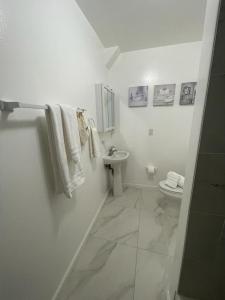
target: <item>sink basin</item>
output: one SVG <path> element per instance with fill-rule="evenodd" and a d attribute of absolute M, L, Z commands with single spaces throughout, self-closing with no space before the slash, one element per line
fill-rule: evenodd
<path fill-rule="evenodd" d="M 126 151 L 119 150 L 119 151 L 114 152 L 112 156 L 106 155 L 108 156 L 103 156 L 103 160 L 105 164 L 110 164 L 113 169 L 113 192 L 114 196 L 122 196 L 123 192 L 122 176 L 121 167 L 122 162 L 123 162 L 129 158 L 130 153 Z"/>
<path fill-rule="evenodd" d="M 121 150 L 114 152 L 115 153 L 111 156 L 108 155 L 103 157 L 103 159 L 105 164 L 112 164 L 121 163 L 121 162 L 126 160 L 129 156 L 129 152 L 125 151 L 119 151 Z"/>

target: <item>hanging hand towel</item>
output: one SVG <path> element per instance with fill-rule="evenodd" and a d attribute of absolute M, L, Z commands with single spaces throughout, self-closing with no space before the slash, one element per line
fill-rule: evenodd
<path fill-rule="evenodd" d="M 84 146 L 86 143 L 88 139 L 89 135 L 89 127 L 87 122 L 86 117 L 85 117 L 83 112 L 78 112 L 76 113 L 77 117 L 78 127 L 79 131 L 80 141 L 82 146 Z"/>
<path fill-rule="evenodd" d="M 76 111 L 77 110 L 69 106 L 64 105 L 60 105 L 61 109 L 63 126 L 64 132 L 65 143 L 67 152 L 67 155 L 69 159 L 69 168 L 71 180 L 71 187 L 73 190 L 77 187 L 83 184 L 84 180 L 85 180 L 82 167 L 81 164 L 81 147 L 79 137 L 78 123 L 76 118 L 74 118 L 74 115 Z"/>
<path fill-rule="evenodd" d="M 80 145 L 77 143 L 78 133 L 77 125 L 74 119 L 74 109 L 67 107 L 61 107 L 58 105 L 48 105 L 48 110 L 46 110 L 46 116 L 48 132 L 49 144 L 51 158 L 53 169 L 55 185 L 56 191 L 59 193 L 64 192 L 67 197 L 70 198 L 72 197 L 72 192 L 76 187 L 80 185 L 84 182 L 84 178 L 80 163 Z"/>
<path fill-rule="evenodd" d="M 93 158 L 97 158 L 101 156 L 100 146 L 100 142 L 98 132 L 96 128 L 93 120 L 88 120 L 93 122 L 90 122 L 90 128 L 89 145 L 90 157 Z"/>

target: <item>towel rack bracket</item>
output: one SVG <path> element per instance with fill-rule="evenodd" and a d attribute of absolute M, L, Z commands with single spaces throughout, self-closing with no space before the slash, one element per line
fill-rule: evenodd
<path fill-rule="evenodd" d="M 14 111 L 14 109 L 19 107 L 19 102 L 8 102 L 0 100 L 0 109 L 1 111 L 12 112 Z"/>
<path fill-rule="evenodd" d="M 47 109 L 47 107 L 48 106 L 44 105 L 28 104 L 20 102 L 6 101 L 4 101 L 0 100 L 0 110 L 2 111 L 9 112 L 13 112 L 14 110 L 15 109 L 20 108 L 37 109 Z"/>

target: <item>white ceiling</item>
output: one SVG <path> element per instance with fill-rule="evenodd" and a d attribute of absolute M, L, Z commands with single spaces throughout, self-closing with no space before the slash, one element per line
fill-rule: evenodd
<path fill-rule="evenodd" d="M 122 52 L 153 47 L 201 40 L 202 35 L 206 0 L 76 0 L 78 4 L 95 30 L 105 47 L 119 46 Z"/>

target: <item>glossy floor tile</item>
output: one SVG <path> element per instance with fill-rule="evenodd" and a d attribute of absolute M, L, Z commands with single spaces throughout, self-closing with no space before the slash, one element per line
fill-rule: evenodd
<path fill-rule="evenodd" d="M 141 205 L 141 209 L 150 212 L 164 213 L 165 215 L 169 215 L 169 216 L 178 218 L 180 210 L 181 200 L 174 198 L 168 197 L 164 195 L 156 188 L 151 188 L 153 189 L 144 189 L 142 190 Z"/>
<path fill-rule="evenodd" d="M 149 251 L 138 249 L 137 260 L 136 274 L 135 287 L 135 295 L 134 300 L 166 300 L 166 286 L 165 284 L 167 272 L 167 265 L 168 261 L 166 256 L 153 253 Z"/>
<path fill-rule="evenodd" d="M 139 237 L 138 246 L 139 248 L 148 250 L 156 253 L 173 256 L 175 251 L 176 243 L 176 233 L 178 222 L 177 218 L 170 217 L 161 213 L 150 213 L 143 210 L 140 215 L 141 220 L 140 221 Z"/>
<path fill-rule="evenodd" d="M 148 250 L 156 253 L 173 256 L 175 251 L 176 243 L 176 233 L 180 208 L 180 200 L 175 199 L 167 197 L 161 194 L 161 192 L 153 188 L 153 191 L 149 190 L 143 190 L 140 217 L 139 237 L 138 246 L 139 248 Z"/>
<path fill-rule="evenodd" d="M 119 197 L 115 197 L 112 195 L 109 196 L 106 202 L 106 206 L 107 205 L 111 203 L 115 203 L 114 204 L 129 208 L 139 208 L 139 204 L 141 199 L 141 191 L 140 189 L 132 188 L 125 188 L 123 195 Z"/>
<path fill-rule="evenodd" d="M 136 253 L 137 249 L 112 242 L 91 237 L 80 255 L 77 263 L 74 267 L 64 286 L 58 299 L 59 300 L 115 300 L 119 299 L 124 300 L 133 300 L 135 275 Z"/>
<path fill-rule="evenodd" d="M 142 190 L 133 188 L 127 188 L 122 197 L 117 197 L 109 196 L 94 225 L 90 235 L 63 287 L 57 299 L 60 300 L 166 300 L 166 289 L 169 273 L 172 263 L 176 241 L 176 231 L 180 208 L 180 201 L 163 196 L 157 189 L 146 189 Z"/>
<path fill-rule="evenodd" d="M 110 203 L 104 207 L 100 214 L 95 224 L 91 233 L 93 235 L 96 237 L 104 238 L 108 240 L 113 241 L 120 243 L 124 243 L 131 246 L 137 247 L 138 236 L 139 224 L 139 212 L 137 209 L 124 207 L 115 205 L 114 203 Z"/>

